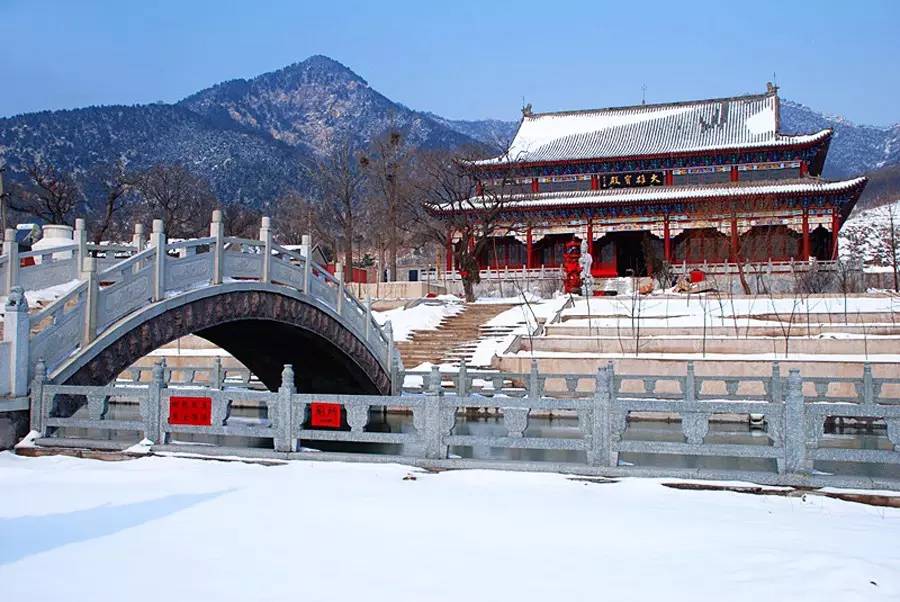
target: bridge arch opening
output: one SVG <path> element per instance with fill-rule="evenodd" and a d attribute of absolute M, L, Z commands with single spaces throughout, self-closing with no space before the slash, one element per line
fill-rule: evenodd
<path fill-rule="evenodd" d="M 136 361 L 164 345 L 188 334 L 194 334 L 222 348 L 247 367 L 267 388 L 274 390 L 280 387 L 283 364 L 293 364 L 297 391 L 312 393 L 385 394 L 390 392 L 390 376 L 363 341 L 332 314 L 311 301 L 289 291 L 267 290 L 240 290 L 240 284 L 236 282 L 230 291 L 227 284 L 210 294 L 170 298 L 162 308 L 151 308 L 130 318 L 98 339 L 55 374 L 52 380 L 62 384 L 95 385 L 109 384 Z"/>

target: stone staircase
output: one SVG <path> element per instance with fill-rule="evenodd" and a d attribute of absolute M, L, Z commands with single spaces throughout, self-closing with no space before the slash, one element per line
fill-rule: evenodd
<path fill-rule="evenodd" d="M 469 359 L 477 344 L 479 339 L 486 335 L 496 336 L 497 327 L 487 327 L 483 325 L 499 314 L 515 306 L 514 304 L 466 304 L 462 312 L 445 319 L 436 330 L 414 331 L 409 341 L 397 342 L 396 346 L 407 369 L 413 368 L 424 362 L 437 363 L 452 363 L 457 364 L 463 359 Z M 498 327 L 509 331 L 513 327 Z"/>

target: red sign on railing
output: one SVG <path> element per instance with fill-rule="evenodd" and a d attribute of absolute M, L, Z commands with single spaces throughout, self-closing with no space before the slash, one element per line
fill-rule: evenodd
<path fill-rule="evenodd" d="M 171 396 L 169 402 L 169 424 L 176 425 L 207 426 L 212 426 L 211 406 L 212 400 L 210 397 L 197 397 Z"/>
<path fill-rule="evenodd" d="M 340 428 L 341 424 L 341 405 L 334 403 L 311 402 L 310 407 L 310 425 L 313 427 L 336 428 Z"/>

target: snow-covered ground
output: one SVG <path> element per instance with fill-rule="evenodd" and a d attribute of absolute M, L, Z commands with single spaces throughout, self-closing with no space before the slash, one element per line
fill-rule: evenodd
<path fill-rule="evenodd" d="M 372 312 L 374 318 L 378 323 L 383 325 L 387 320 L 391 320 L 394 341 L 406 341 L 414 330 L 435 330 L 444 319 L 463 311 L 464 305 L 452 301 L 438 300 L 430 300 L 408 308 L 401 307 L 383 312 Z"/>
<path fill-rule="evenodd" d="M 82 281 L 74 279 L 65 283 L 43 289 L 26 291 L 25 295 L 31 311 L 35 311 L 51 303 L 66 294 L 78 285 Z M 0 296 L 0 316 L 5 315 L 5 308 L 7 296 Z"/>
<path fill-rule="evenodd" d="M 124 462 L 103 462 L 62 457 L 22 458 L 3 452 L 0 461 L 0 599 L 54 601 L 153 600 L 389 600 L 393 601 L 530 600 L 886 600 L 900 597 L 900 511 L 807 495 L 803 498 L 676 490 L 663 487 L 660 480 L 628 479 L 606 484 L 575 480 L 561 475 L 468 471 L 431 474 L 401 466 L 304 462 L 275 466 L 154 457 Z"/>
<path fill-rule="evenodd" d="M 621 297 L 596 297 L 589 302 L 577 297 L 572 307 L 563 310 L 561 315 L 566 324 L 587 326 L 589 316 L 593 326 L 615 327 L 618 321 L 622 327 L 629 325 L 633 317 L 640 317 L 642 322 L 652 326 L 689 327 L 702 327 L 704 323 L 715 326 L 747 325 L 745 317 L 767 315 L 785 322 L 793 316 L 793 323 L 804 321 L 807 314 L 830 314 L 832 319 L 825 319 L 825 323 L 840 323 L 845 315 L 854 316 L 875 313 L 895 314 L 900 322 L 900 298 L 886 295 L 843 297 L 838 295 L 797 297 L 735 297 L 706 295 L 687 297 L 633 296 Z M 752 324 L 761 325 L 778 323 L 773 321 L 752 320 Z"/>

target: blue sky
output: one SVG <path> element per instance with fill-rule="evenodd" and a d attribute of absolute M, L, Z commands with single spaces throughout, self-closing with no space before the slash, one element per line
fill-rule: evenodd
<path fill-rule="evenodd" d="M 270 71 L 315 54 L 326 54 L 346 64 L 392 100 L 453 118 L 517 118 L 523 97 L 540 111 L 634 104 L 641 101 L 641 86 L 646 84 L 648 103 L 760 92 L 775 71 L 783 96 L 860 123 L 884 125 L 900 121 L 900 34 L 900 1 L 857 0 L 853 2 L 682 1 L 488 2 L 453 1 L 367 2 L 190 1 L 0 0 L 0 115 L 99 104 L 174 101 L 216 82 Z"/>

